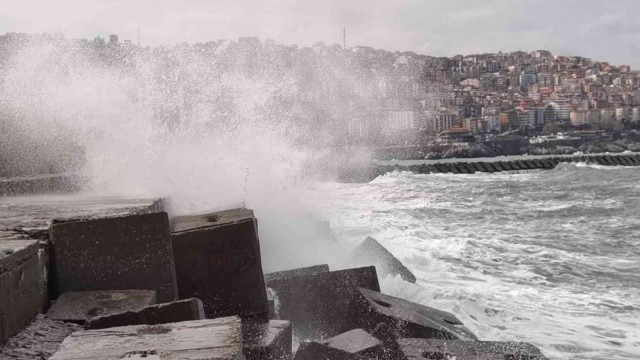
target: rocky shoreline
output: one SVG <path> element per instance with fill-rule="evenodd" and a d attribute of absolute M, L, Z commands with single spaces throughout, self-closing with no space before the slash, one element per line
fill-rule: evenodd
<path fill-rule="evenodd" d="M 0 359 L 218 359 L 477 359 L 546 359 L 535 346 L 523 343 L 481 341 L 452 314 L 380 293 L 379 277 L 396 276 L 410 282 L 417 281 L 410 270 L 373 238 L 367 238 L 351 254 L 351 264 L 360 267 L 335 270 L 324 264 L 263 275 L 261 262 L 258 222 L 250 209 L 241 208 L 169 219 L 160 199 L 142 200 L 64 196 L 39 198 L 0 197 Z"/>

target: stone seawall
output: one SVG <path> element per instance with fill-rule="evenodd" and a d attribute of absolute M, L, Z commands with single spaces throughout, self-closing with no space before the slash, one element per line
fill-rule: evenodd
<path fill-rule="evenodd" d="M 376 164 L 357 166 L 343 166 L 338 171 L 338 181 L 347 182 L 368 182 L 385 173 L 396 171 L 408 171 L 421 174 L 443 173 L 464 174 L 472 174 L 478 172 L 491 173 L 509 171 L 534 170 L 547 170 L 554 169 L 559 163 L 583 163 L 607 166 L 640 166 L 640 154 L 635 153 L 631 154 L 619 154 L 556 156 L 545 157 L 541 156 L 529 156 L 509 158 L 461 159 L 433 160 L 421 162 L 417 161 L 411 161 L 403 162 L 408 164 L 391 164 L 383 162 Z"/>

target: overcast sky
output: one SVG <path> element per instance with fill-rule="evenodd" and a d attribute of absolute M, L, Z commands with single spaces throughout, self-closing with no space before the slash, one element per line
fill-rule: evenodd
<path fill-rule="evenodd" d="M 181 42 L 204 42 L 217 39 L 236 39 L 242 36 L 255 36 L 275 39 L 277 43 L 309 46 L 315 41 L 342 43 L 342 28 L 347 28 L 347 46 L 363 45 L 390 50 L 410 50 L 428 55 L 445 56 L 483 52 L 547 49 L 557 54 L 585 56 L 618 64 L 628 64 L 640 69 L 640 37 L 640 0 L 580 0 L 384 0 L 264 0 L 190 0 L 176 1 L 170 0 L 0 0 L 0 34 L 7 32 L 61 32 L 68 38 L 93 38 L 98 35 L 105 37 L 112 33 L 118 34 L 121 40 L 136 40 L 136 28 L 140 28 L 143 45 L 173 44 Z"/>

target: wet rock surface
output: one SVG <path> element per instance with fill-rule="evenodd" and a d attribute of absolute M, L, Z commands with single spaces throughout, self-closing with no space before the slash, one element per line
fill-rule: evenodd
<path fill-rule="evenodd" d="M 265 280 L 268 284 L 271 281 L 284 279 L 299 276 L 312 275 L 329 272 L 329 267 L 326 263 L 321 265 L 316 265 L 308 267 L 287 270 L 265 274 Z"/>
<path fill-rule="evenodd" d="M 128 310 L 138 310 L 156 303 L 156 292 L 152 290 L 110 290 L 106 291 L 70 292 L 62 295 L 52 304 L 47 313 L 47 317 L 54 320 L 73 322 L 82 325 L 91 318 L 98 316 L 109 315 L 118 313 Z"/>
<path fill-rule="evenodd" d="M 345 321 L 343 330 L 359 328 L 373 332 L 379 324 L 386 324 L 394 333 L 397 338 L 410 337 L 423 338 L 477 340 L 476 336 L 467 329 L 456 317 L 449 313 L 387 295 L 368 289 L 360 288 L 350 304 L 347 317 Z"/>
<path fill-rule="evenodd" d="M 157 302 L 167 302 L 176 300 L 178 295 L 167 212 L 86 220 L 68 221 L 53 224 L 50 229 L 51 261 L 50 296 L 53 300 L 61 294 L 74 291 L 117 290 L 139 289 L 156 290 Z"/>
<path fill-rule="evenodd" d="M 237 314 L 244 318 L 268 318 L 269 309 L 264 280 L 256 221 L 251 210 L 243 209 L 236 209 L 227 211 L 189 217 L 180 217 L 175 220 L 172 241 L 180 298 L 196 297 L 202 300 L 207 317 L 212 318 Z"/>
<path fill-rule="evenodd" d="M 153 325 L 195 320 L 202 320 L 206 319 L 202 302 L 198 299 L 193 298 L 174 302 L 154 305 L 145 307 L 138 310 L 133 309 L 128 311 L 114 313 L 109 315 L 97 316 L 90 319 L 85 323 L 85 329 L 89 330 L 132 325 Z"/>
<path fill-rule="evenodd" d="M 348 353 L 363 356 L 367 358 L 381 358 L 384 354 L 383 343 L 379 340 L 367 332 L 361 329 L 355 329 L 321 342 L 325 345 L 335 349 L 341 350 Z"/>
<path fill-rule="evenodd" d="M 74 331 L 78 331 L 82 329 L 79 325 L 52 320 L 40 314 L 24 329 L 15 336 L 10 339 L 5 346 L 0 348 L 0 360 L 38 360 L 47 359 L 54 354 L 64 339 Z"/>
<path fill-rule="evenodd" d="M 359 287 L 369 288 L 376 291 L 380 290 L 375 267 L 367 267 L 328 272 L 311 275 L 297 276 L 269 281 L 267 286 L 275 291 L 278 302 L 276 313 L 280 319 L 293 321 L 294 332 L 300 339 L 317 339 L 335 336 L 341 333 L 351 298 L 358 292 Z"/>

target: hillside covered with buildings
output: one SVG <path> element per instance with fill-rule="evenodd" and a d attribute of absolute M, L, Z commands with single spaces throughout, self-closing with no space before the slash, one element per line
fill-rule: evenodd
<path fill-rule="evenodd" d="M 281 118 L 297 129 L 295 141 L 304 145 L 338 148 L 373 148 L 378 158 L 421 158 L 485 156 L 525 153 L 553 153 L 640 150 L 636 129 L 640 120 L 640 72 L 625 65 L 619 66 L 578 56 L 558 56 L 544 50 L 435 57 L 408 52 L 393 52 L 362 46 L 348 47 L 317 42 L 308 47 L 278 44 L 274 41 L 255 38 L 241 38 L 237 41 L 223 40 L 166 47 L 144 47 L 111 35 L 109 39 L 65 39 L 58 35 L 8 33 L 0 37 L 0 74 L 12 65 L 13 56 L 34 43 L 66 47 L 68 53 L 97 66 L 146 77 L 146 84 L 153 88 L 144 99 L 154 117 L 171 131 L 193 123 L 206 128 L 233 123 L 245 110 L 235 97 L 234 89 L 224 85 L 212 89 L 209 85 L 231 75 L 257 82 L 271 89 L 267 100 L 261 102 L 260 117 L 266 119 Z M 11 102 L 0 102 L 0 124 L 6 133 L 12 131 L 1 118 L 27 116 Z M 3 85 L 0 98 L 10 98 L 7 87 Z"/>

